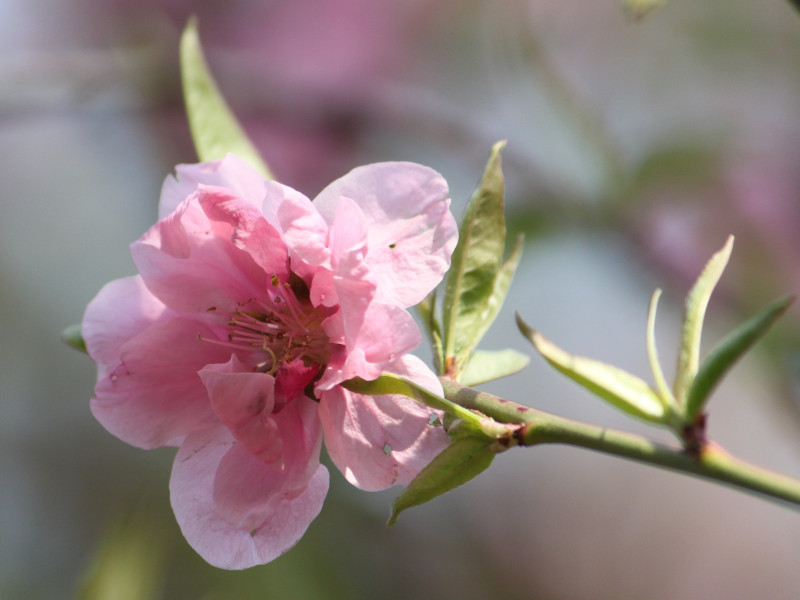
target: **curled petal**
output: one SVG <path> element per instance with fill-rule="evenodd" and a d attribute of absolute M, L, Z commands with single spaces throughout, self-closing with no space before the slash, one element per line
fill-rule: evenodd
<path fill-rule="evenodd" d="M 368 491 L 382 490 L 396 484 L 407 485 L 448 443 L 448 436 L 440 425 L 431 424 L 431 414 L 442 415 L 408 397 L 394 395 L 368 396 L 353 393 L 339 387 L 321 393 L 319 413 L 322 423 L 327 450 L 333 461 L 351 484 Z M 401 375 L 438 394 L 442 393 L 441 386 L 433 373 L 416 357 L 410 355 L 400 358 L 386 371 Z"/>
<path fill-rule="evenodd" d="M 184 441 L 175 459 L 170 485 L 171 501 L 176 518 L 187 541 L 210 564 L 225 569 L 243 569 L 268 562 L 278 557 L 297 543 L 320 510 L 328 487 L 328 473 L 324 466 L 312 462 L 304 481 L 287 482 L 275 477 L 275 469 L 253 457 L 239 446 L 224 426 L 196 431 Z"/>
<path fill-rule="evenodd" d="M 175 212 L 155 225 L 138 241 L 131 245 L 131 254 L 140 274 L 150 291 L 169 307 L 181 312 L 204 312 L 212 307 L 234 310 L 236 300 L 242 301 L 262 294 L 266 284 L 266 275 L 249 254 L 237 247 L 232 239 L 232 229 L 230 223 L 209 218 L 200 203 L 200 194 L 196 193 L 182 203 Z M 232 199 L 229 193 L 217 188 L 205 188 L 201 196 L 205 204 L 213 203 L 209 196 L 217 194 L 219 203 Z"/>
<path fill-rule="evenodd" d="M 357 203 L 348 198 L 344 197 L 340 199 L 331 229 L 329 245 L 331 254 L 331 268 L 337 276 L 349 279 L 363 279 L 367 276 L 369 271 L 363 263 L 367 250 L 367 230 L 364 215 Z"/>
<path fill-rule="evenodd" d="M 419 328 L 411 315 L 406 311 L 396 306 L 374 302 L 368 305 L 365 311 L 360 313 L 354 312 L 348 322 L 348 314 L 343 310 L 350 305 L 344 301 L 342 307 L 344 325 L 345 351 L 333 355 L 322 377 L 317 384 L 317 390 L 329 389 L 342 381 L 356 377 L 372 380 L 388 369 L 399 357 L 415 348 L 421 343 L 422 338 Z M 340 315 L 334 315 L 329 322 L 325 323 L 334 333 L 338 331 L 335 319 Z M 354 297 L 353 304 L 358 301 Z"/>
<path fill-rule="evenodd" d="M 330 267 L 329 232 L 329 227 L 309 199 L 299 194 L 284 198 L 276 210 L 276 215 L 283 233 L 284 239 L 289 247 L 296 256 L 309 265 Z"/>
<path fill-rule="evenodd" d="M 305 388 L 315 380 L 320 370 L 320 366 L 316 364 L 306 365 L 302 359 L 297 359 L 280 367 L 276 374 L 275 398 L 277 407 L 280 407 L 287 403 L 304 394 Z"/>
<path fill-rule="evenodd" d="M 235 355 L 227 363 L 208 365 L 199 371 L 199 375 L 208 392 L 212 408 L 221 421 L 250 454 L 266 462 L 270 462 L 280 458 L 282 449 L 276 426 L 270 415 L 274 408 L 274 393 L 275 381 L 274 377 L 265 373 L 251 372 Z"/>
<path fill-rule="evenodd" d="M 228 154 L 225 158 L 217 161 L 197 164 L 181 164 L 176 167 L 175 174 L 167 177 L 162 187 L 159 209 L 159 219 L 165 218 L 175 210 L 179 204 L 194 192 L 200 184 L 226 188 L 249 204 L 261 210 L 264 194 L 264 181 L 261 175 L 244 160 L 232 154 Z"/>
<path fill-rule="evenodd" d="M 323 190 L 313 203 L 328 224 L 334 223 L 338 207 L 344 197 L 355 202 L 363 213 L 366 225 L 368 250 L 365 260 L 378 285 L 380 301 L 407 307 L 417 304 L 439 283 L 449 267 L 450 259 L 457 240 L 457 225 L 449 209 L 448 187 L 441 175 L 429 168 L 414 163 L 390 162 L 358 167 Z"/>
<path fill-rule="evenodd" d="M 286 246 L 277 230 L 266 220 L 259 210 L 223 189 L 201 186 L 198 189 L 198 201 L 208 217 L 216 226 L 216 236 L 227 237 L 232 241 L 234 246 L 246 252 L 267 275 L 275 274 L 284 280 L 288 280 L 288 254 Z M 225 223 L 229 226 L 228 230 L 224 227 Z"/>

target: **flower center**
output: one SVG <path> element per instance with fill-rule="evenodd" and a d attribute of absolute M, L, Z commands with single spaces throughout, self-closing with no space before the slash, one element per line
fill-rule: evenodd
<path fill-rule="evenodd" d="M 240 303 L 235 311 L 229 312 L 211 306 L 207 311 L 225 316 L 228 330 L 226 340 L 216 340 L 200 337 L 201 340 L 228 346 L 240 350 L 246 350 L 255 360 L 254 370 L 274 375 L 280 367 L 299 359 L 307 366 L 314 364 L 324 365 L 329 357 L 329 341 L 320 324 L 326 316 L 325 311 L 311 306 L 304 282 L 295 276 L 290 283 L 281 281 L 273 274 L 266 298 L 252 298 Z"/>

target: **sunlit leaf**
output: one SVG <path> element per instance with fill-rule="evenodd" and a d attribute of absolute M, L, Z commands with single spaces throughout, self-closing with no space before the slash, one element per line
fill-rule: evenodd
<path fill-rule="evenodd" d="M 435 394 L 424 388 L 395 374 L 385 373 L 376 379 L 369 381 L 359 378 L 354 378 L 341 383 L 343 387 L 353 392 L 368 395 L 390 395 L 394 394 L 401 395 L 414 399 L 432 408 L 443 411 L 449 415 L 463 421 L 468 427 L 477 432 L 482 429 L 482 419 L 479 415 Z"/>
<path fill-rule="evenodd" d="M 646 340 L 648 357 L 656 388 L 664 403 L 674 406 L 674 399 L 665 379 L 659 361 L 655 339 L 655 323 L 658 301 L 661 294 L 661 289 L 656 289 L 652 296 L 648 311 L 647 326 L 647 336 Z"/>
<path fill-rule="evenodd" d="M 490 448 L 491 440 L 470 436 L 463 436 L 455 439 L 418 474 L 401 495 L 397 497 L 392 506 L 392 510 L 387 526 L 393 525 L 402 511 L 408 508 L 422 504 L 468 482 L 491 465 L 495 454 Z"/>
<path fill-rule="evenodd" d="M 192 18 L 188 23 L 181 38 L 180 49 L 181 74 L 185 104 L 191 132 L 198 157 L 202 161 L 211 161 L 223 158 L 229 152 L 237 155 L 259 171 L 267 179 L 273 178 L 255 147 L 245 133 L 228 106 L 207 66 L 200 42 L 196 19 Z"/>
<path fill-rule="evenodd" d="M 629 414 L 648 421 L 662 423 L 665 417 L 665 411 L 661 400 L 645 381 L 618 368 L 595 360 L 570 354 L 564 351 L 532 329 L 517 315 L 517 322 L 520 329 L 544 358 L 555 368 L 574 381 L 611 404 Z"/>
<path fill-rule="evenodd" d="M 529 357 L 512 349 L 497 351 L 476 351 L 472 354 L 465 370 L 461 375 L 460 382 L 467 386 L 474 386 L 517 373 L 526 367 L 530 361 Z"/>
<path fill-rule="evenodd" d="M 488 300 L 488 312 L 485 318 L 480 325 L 476 333 L 476 345 L 481 340 L 495 320 L 502 306 L 509 291 L 512 280 L 523 254 L 524 246 L 524 235 L 519 235 L 509 255 L 500 268 L 495 279 L 492 293 Z"/>
<path fill-rule="evenodd" d="M 498 142 L 493 148 L 480 184 L 471 197 L 459 230 L 459 242 L 454 252 L 446 286 L 443 310 L 443 333 L 446 358 L 449 362 L 447 372 L 458 379 L 459 370 L 466 364 L 470 352 L 477 344 L 486 320 L 492 312 L 491 299 L 494 295 L 496 278 L 501 267 L 505 247 L 504 184 L 500 154 L 506 142 Z"/>
<path fill-rule="evenodd" d="M 681 404 L 685 406 L 686 396 L 698 369 L 700 352 L 701 336 L 704 318 L 709 299 L 727 264 L 731 253 L 734 238 L 730 235 L 723 248 L 712 256 L 687 296 L 686 301 L 677 370 L 673 389 L 676 400 Z"/>
<path fill-rule="evenodd" d="M 85 353 L 88 353 L 85 342 L 82 336 L 81 326 L 78 324 L 67 327 L 61 332 L 61 340 L 66 344 L 73 348 Z"/>
<path fill-rule="evenodd" d="M 692 424 L 701 413 L 713 390 L 732 366 L 750 347 L 767 333 L 770 328 L 785 312 L 795 299 L 791 296 L 779 299 L 767 306 L 726 336 L 709 354 L 700 367 L 687 396 L 686 409 L 686 421 Z"/>

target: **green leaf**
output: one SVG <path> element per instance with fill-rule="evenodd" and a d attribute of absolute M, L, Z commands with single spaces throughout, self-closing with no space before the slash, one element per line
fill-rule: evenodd
<path fill-rule="evenodd" d="M 75 349 L 88 354 L 88 351 L 84 340 L 82 336 L 81 325 L 77 324 L 68 327 L 63 330 L 61 334 L 61 338 L 62 342 Z"/>
<path fill-rule="evenodd" d="M 727 264 L 731 253 L 734 237 L 729 236 L 723 248 L 712 256 L 687 296 L 686 300 L 678 363 L 673 389 L 675 398 L 679 404 L 685 406 L 686 396 L 697 372 L 699 363 L 701 335 L 705 313 L 709 299 Z"/>
<path fill-rule="evenodd" d="M 385 373 L 376 379 L 369 381 L 359 378 L 355 378 L 345 381 L 341 385 L 352 392 L 369 395 L 389 395 L 398 394 L 414 399 L 432 408 L 446 412 L 447 414 L 463 421 L 475 432 L 482 430 L 482 419 L 479 415 L 435 394 L 420 386 L 397 375 Z"/>
<path fill-rule="evenodd" d="M 563 374 L 611 404 L 629 414 L 650 422 L 663 423 L 666 416 L 663 404 L 657 393 L 643 380 L 616 367 L 587 358 L 569 354 L 533 330 L 517 314 L 517 323 L 521 331 L 548 362 Z"/>
<path fill-rule="evenodd" d="M 517 373 L 526 367 L 530 361 L 529 357 L 512 349 L 497 351 L 475 351 L 470 358 L 466 368 L 461 376 L 460 383 L 467 386 L 474 386 Z"/>
<path fill-rule="evenodd" d="M 495 421 L 489 418 L 467 409 L 420 386 L 395 374 L 385 373 L 374 380 L 370 381 L 359 378 L 355 378 L 345 381 L 341 385 L 352 392 L 369 395 L 385 395 L 398 394 L 414 399 L 423 404 L 435 409 L 445 412 L 450 420 L 459 420 L 458 428 L 472 435 L 484 436 L 491 441 L 508 437 L 510 433 L 509 426 Z"/>
<path fill-rule="evenodd" d="M 204 162 L 220 159 L 230 152 L 245 160 L 267 179 L 273 178 L 253 144 L 242 129 L 219 90 L 207 66 L 200 42 L 196 20 L 193 16 L 189 21 L 182 35 L 180 45 L 180 55 L 181 73 L 184 97 L 191 133 L 199 159 Z"/>
<path fill-rule="evenodd" d="M 402 511 L 408 508 L 420 505 L 457 487 L 463 485 L 488 468 L 492 462 L 495 454 L 490 448 L 491 440 L 470 436 L 456 438 L 419 473 L 399 497 L 395 499 L 387 526 L 393 525 Z"/>
<path fill-rule="evenodd" d="M 492 293 L 488 300 L 488 312 L 484 320 L 480 323 L 476 336 L 475 346 L 481 340 L 495 320 L 501 308 L 508 293 L 514 275 L 522 257 L 524 246 L 524 235 L 519 235 L 508 257 L 499 270 L 495 279 Z"/>
<path fill-rule="evenodd" d="M 498 142 L 493 148 L 479 186 L 472 194 L 459 230 L 459 242 L 454 252 L 446 286 L 443 310 L 443 333 L 446 358 L 448 362 L 447 373 L 457 379 L 459 371 L 466 365 L 470 351 L 477 345 L 486 320 L 492 312 L 491 300 L 494 294 L 496 278 L 501 267 L 505 245 L 504 184 L 500 154 L 506 142 Z"/>
<path fill-rule="evenodd" d="M 444 353 L 442 339 L 441 326 L 436 318 L 435 311 L 437 293 L 435 289 L 421 302 L 414 307 L 421 320 L 424 328 L 430 340 L 433 354 L 433 360 L 435 369 L 438 375 L 444 375 Z"/>
<path fill-rule="evenodd" d="M 674 398 L 667 384 L 660 365 L 655 340 L 655 321 L 658 301 L 662 292 L 658 288 L 652 295 L 648 311 L 646 341 L 648 357 L 656 388 L 663 403 L 674 409 L 675 402 Z"/>
<path fill-rule="evenodd" d="M 794 300 L 793 295 L 779 299 L 767 306 L 726 336 L 709 354 L 701 366 L 689 390 L 686 403 L 686 423 L 694 423 L 703 410 L 711 393 L 724 376 L 737 360 L 757 341 L 765 335 L 770 328 L 785 312 Z"/>

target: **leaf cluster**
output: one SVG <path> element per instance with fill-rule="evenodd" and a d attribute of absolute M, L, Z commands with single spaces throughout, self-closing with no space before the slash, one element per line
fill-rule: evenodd
<path fill-rule="evenodd" d="M 647 352 L 655 384 L 652 386 L 640 378 L 611 365 L 588 358 L 569 354 L 532 329 L 518 316 L 518 327 L 542 356 L 558 370 L 599 397 L 630 415 L 649 422 L 670 427 L 683 442 L 687 450 L 698 452 L 705 443 L 706 406 L 713 391 L 735 363 L 757 341 L 762 338 L 793 301 L 793 297 L 784 297 L 768 305 L 725 336 L 701 362 L 701 333 L 709 300 L 729 260 L 733 245 L 733 236 L 730 236 L 723 247 L 707 263 L 686 297 L 676 372 L 672 388 L 667 385 L 658 358 L 654 334 L 656 310 L 661 291 L 656 289 L 651 299 L 647 322 Z"/>

